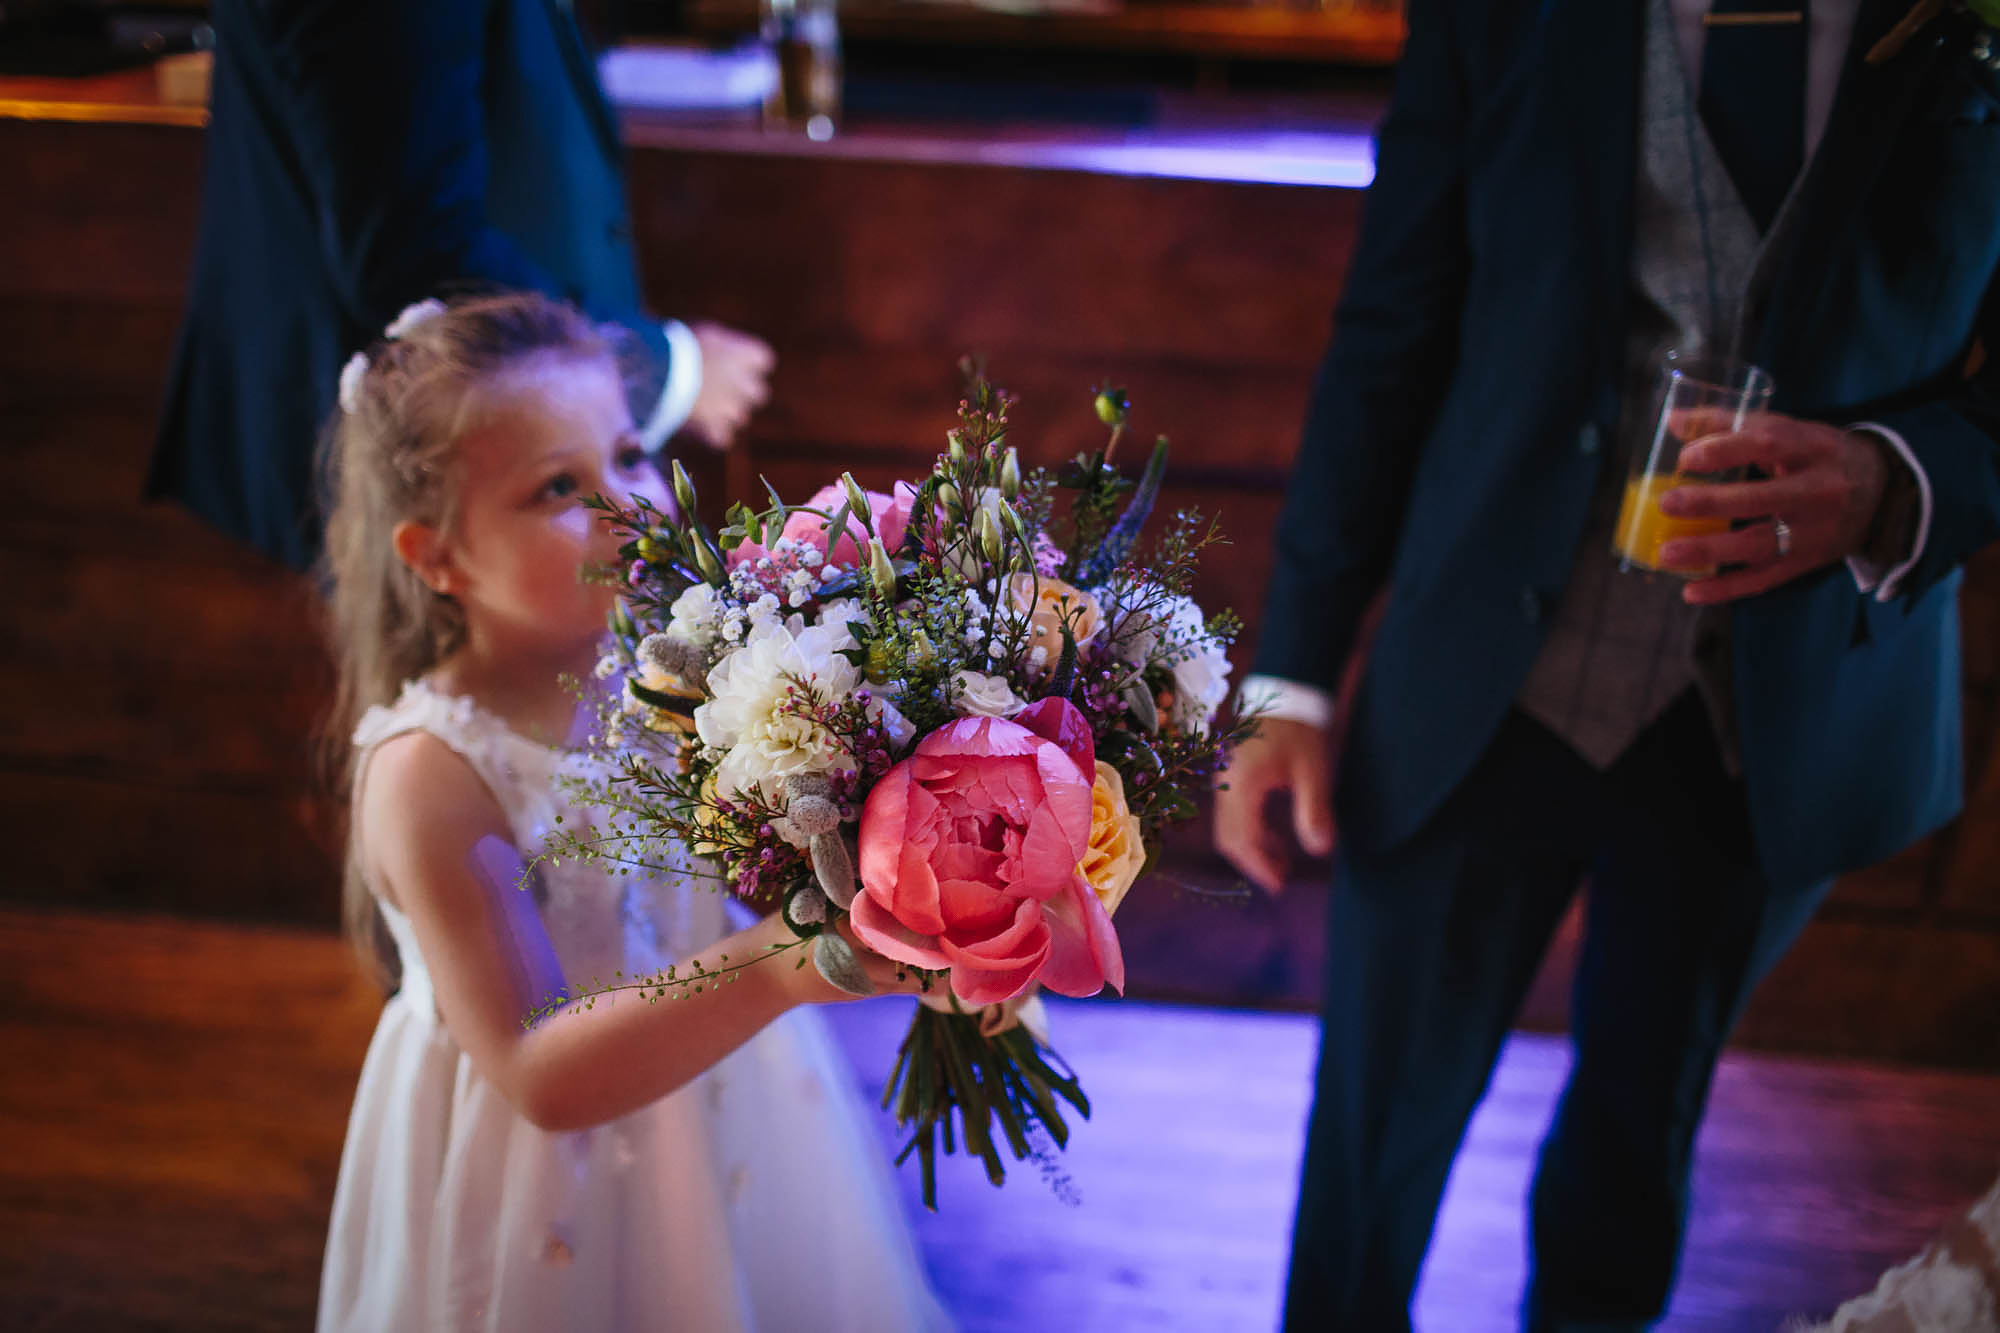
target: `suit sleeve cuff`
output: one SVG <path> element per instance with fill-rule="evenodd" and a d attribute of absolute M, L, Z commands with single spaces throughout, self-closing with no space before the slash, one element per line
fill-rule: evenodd
<path fill-rule="evenodd" d="M 1933 490 L 1927 474 L 1902 436 L 1884 425 L 1864 422 L 1853 425 L 1850 429 L 1869 433 L 1889 445 L 1915 481 L 1917 496 L 1917 514 L 1911 546 L 1897 563 L 1886 565 L 1859 555 L 1848 558 L 1847 564 L 1860 593 L 1873 595 L 1877 601 L 1885 602 L 1895 599 L 1904 578 L 1920 561 L 1927 542 L 1933 513 Z"/>
<path fill-rule="evenodd" d="M 702 356 L 699 343 L 691 330 L 679 320 L 666 320 L 661 327 L 669 348 L 668 374 L 660 395 L 640 434 L 642 446 L 650 453 L 658 453 L 688 419 L 700 390 L 702 378 Z"/>
<path fill-rule="evenodd" d="M 1319 688 L 1279 677 L 1253 674 L 1245 678 L 1238 692 L 1237 706 L 1240 713 L 1256 712 L 1264 718 L 1296 722 L 1322 729 L 1329 727 L 1333 721 L 1334 701 L 1331 695 Z"/>

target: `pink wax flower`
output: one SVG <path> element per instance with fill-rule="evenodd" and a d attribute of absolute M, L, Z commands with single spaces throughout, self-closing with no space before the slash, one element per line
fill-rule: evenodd
<path fill-rule="evenodd" d="M 827 520 L 814 513 L 800 511 L 789 514 L 780 536 L 818 550 L 829 563 L 855 568 L 866 562 L 856 538 L 867 539 L 859 517 L 850 516 L 841 537 L 832 550 L 827 550 Z M 897 481 L 889 494 L 866 490 L 874 532 L 892 554 L 902 545 L 915 498 L 915 487 L 905 481 Z M 839 484 L 824 486 L 806 502 L 809 507 L 831 516 L 847 501 L 846 492 Z M 726 562 L 730 569 L 770 553 L 760 544 L 746 541 L 727 554 Z"/>
<path fill-rule="evenodd" d="M 1111 920 L 1079 868 L 1090 841 L 1095 763 L 1090 727 L 1080 712 L 1066 700 L 1047 697 L 1010 719 L 968 716 L 936 730 L 873 787 L 860 822 L 860 892 L 853 903 L 853 928 L 864 942 L 886 957 L 927 969 L 950 969 L 952 991 L 965 1007 L 982 1007 L 1018 996 L 1036 983 L 1063 995 L 1082 996 L 1125 984 L 1122 954 Z"/>

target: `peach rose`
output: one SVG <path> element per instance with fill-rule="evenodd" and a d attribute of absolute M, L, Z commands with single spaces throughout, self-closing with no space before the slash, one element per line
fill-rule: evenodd
<path fill-rule="evenodd" d="M 852 907 L 852 924 L 862 942 L 889 958 L 927 969 L 949 969 L 952 993 L 967 1007 L 985 1007 L 1020 995 L 1036 983 L 1068 996 L 1092 995 L 1107 985 L 1123 988 L 1123 956 L 1108 914 L 1081 871 L 1089 847 L 1094 749 L 1089 724 L 1068 700 L 1047 697 L 1009 719 L 985 717 L 960 718 L 924 737 L 910 757 L 883 777 L 867 797 L 860 824 L 860 890 Z"/>
<path fill-rule="evenodd" d="M 1116 768 L 1098 759 L 1091 795 L 1092 815 L 1088 846 L 1081 861 L 1081 871 L 1107 914 L 1114 914 L 1128 889 L 1137 878 L 1146 859 L 1138 818 L 1131 814 L 1124 795 L 1122 779 Z"/>
<path fill-rule="evenodd" d="M 1039 675 L 1053 670 L 1062 652 L 1062 626 L 1066 621 L 1079 648 L 1093 639 L 1103 627 L 1103 611 L 1094 596 L 1059 579 L 1018 572 L 1009 576 L 1008 587 L 1009 601 L 1015 612 L 1027 614 L 1028 634 L 1024 651 L 1030 655 L 1037 646 L 1043 648 L 1046 654 L 1039 667 L 1024 662 L 1029 670 Z"/>

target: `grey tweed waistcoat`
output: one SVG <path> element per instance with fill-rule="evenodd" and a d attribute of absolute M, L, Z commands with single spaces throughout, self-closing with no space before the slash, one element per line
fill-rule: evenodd
<path fill-rule="evenodd" d="M 1661 400 L 1660 357 L 1670 348 L 1730 354 L 1746 344 L 1769 286 L 1770 262 L 1795 214 L 1796 189 L 1762 239 L 1702 125 L 1676 43 L 1667 0 L 1653 0 L 1643 51 L 1629 292 L 1619 415 L 1570 576 L 1517 703 L 1598 768 L 1608 768 L 1653 719 L 1690 687 L 1700 687 L 1732 767 L 1734 763 L 1725 616 L 1688 606 L 1681 598 L 1682 581 L 1672 576 L 1619 571 L 1610 549 L 1632 454 L 1647 449 Z"/>

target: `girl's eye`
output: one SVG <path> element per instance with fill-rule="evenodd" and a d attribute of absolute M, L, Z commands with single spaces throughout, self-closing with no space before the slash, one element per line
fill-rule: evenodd
<path fill-rule="evenodd" d="M 615 461 L 619 469 L 629 474 L 641 472 L 648 460 L 648 456 L 641 446 L 634 444 L 622 447 L 617 452 Z"/>
<path fill-rule="evenodd" d="M 542 490 L 542 495 L 546 498 L 558 499 L 567 497 L 577 492 L 578 483 L 572 474 L 566 472 L 557 475 L 546 482 Z"/>

